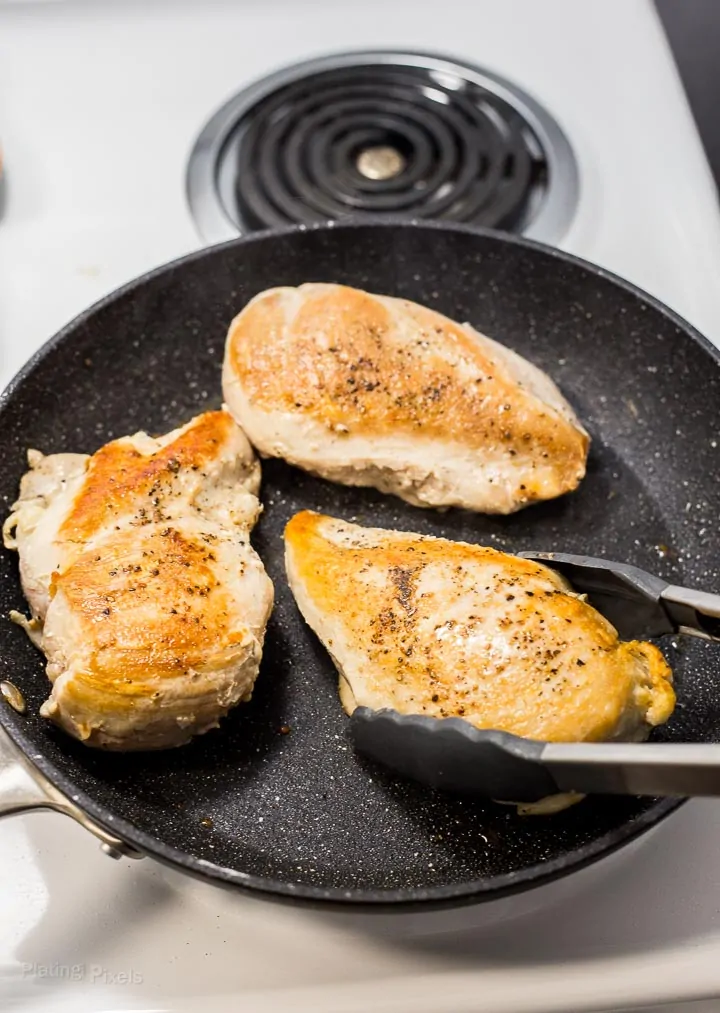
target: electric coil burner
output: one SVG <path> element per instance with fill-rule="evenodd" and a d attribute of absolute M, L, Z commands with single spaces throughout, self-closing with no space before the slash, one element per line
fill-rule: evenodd
<path fill-rule="evenodd" d="M 438 219 L 522 233 L 551 243 L 560 239 L 574 215 L 578 189 L 575 160 L 566 138 L 554 120 L 528 96 L 504 80 L 471 66 L 434 56 L 380 51 L 342 54 L 302 63 L 262 79 L 230 100 L 206 125 L 193 148 L 187 175 L 188 200 L 201 236 L 211 243 L 259 229 L 355 217 L 401 216 L 417 219 Z"/>

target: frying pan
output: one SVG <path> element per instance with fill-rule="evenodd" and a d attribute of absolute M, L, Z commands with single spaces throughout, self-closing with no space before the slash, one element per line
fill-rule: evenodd
<path fill-rule="evenodd" d="M 253 540 L 275 583 L 277 598 L 253 702 L 237 707 L 218 729 L 179 750 L 138 755 L 104 754 L 75 742 L 37 716 L 48 689 L 42 659 L 17 627 L 0 621 L 0 678 L 13 681 L 28 702 L 25 715 L 0 706 L 1 726 L 44 784 L 44 803 L 68 810 L 126 853 L 131 848 L 216 882 L 277 897 L 380 906 L 437 905 L 490 899 L 567 874 L 632 840 L 672 812 L 680 800 L 595 796 L 553 817 L 520 817 L 511 808 L 434 791 L 403 779 L 353 754 L 331 662 L 300 617 L 284 578 L 282 531 L 291 514 L 307 507 L 365 524 L 429 533 L 518 551 L 539 549 L 622 559 L 675 583 L 711 589 L 720 587 L 720 560 L 714 526 L 720 513 L 720 354 L 678 316 L 632 286 L 578 259 L 525 240 L 461 227 L 386 221 L 260 234 L 196 253 L 138 279 L 81 315 L 38 352 L 9 387 L 0 403 L 0 493 L 7 506 L 15 497 L 28 446 L 47 452 L 95 450 L 101 443 L 140 428 L 160 433 L 220 401 L 220 367 L 227 323 L 250 297 L 270 286 L 326 279 L 416 300 L 473 325 L 532 359 L 559 383 L 593 436 L 588 475 L 576 493 L 507 517 L 420 510 L 375 492 L 332 485 L 273 460 L 263 464 L 264 513 Z M 657 741 L 720 742 L 720 652 L 699 642 L 661 642 L 676 675 L 679 704 L 671 721 L 653 735 Z M 24 608 L 14 553 L 0 555 L 0 611 Z M 8 796 L 5 810 L 23 807 Z"/>

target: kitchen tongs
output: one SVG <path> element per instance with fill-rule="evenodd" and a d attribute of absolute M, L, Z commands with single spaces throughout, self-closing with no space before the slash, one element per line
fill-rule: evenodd
<path fill-rule="evenodd" d="M 521 738 L 505 732 L 478 729 L 460 718 L 441 719 L 417 715 L 402 715 L 390 709 L 375 711 L 361 706 L 351 715 L 351 733 L 356 750 L 410 778 L 443 790 L 518 802 L 533 802 L 550 795 L 565 792 L 627 794 L 659 796 L 720 796 L 720 744 L 650 743 L 548 743 Z M 589 602 L 614 625 L 623 639 L 638 639 L 669 634 L 685 634 L 720 643 L 720 595 L 675 586 L 636 567 L 585 556 L 558 553 L 522 552 L 518 555 L 549 565 L 568 579 L 576 592 L 587 594 Z"/>

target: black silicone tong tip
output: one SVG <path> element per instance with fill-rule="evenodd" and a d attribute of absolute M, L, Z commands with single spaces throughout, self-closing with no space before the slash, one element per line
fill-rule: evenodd
<path fill-rule="evenodd" d="M 375 711 L 359 706 L 350 718 L 350 733 L 357 751 L 409 778 L 434 788 L 461 794 L 484 795 L 493 798 L 532 802 L 559 791 L 556 782 L 540 761 L 544 743 L 527 740 L 504 732 L 477 729 L 464 720 L 457 718 L 441 719 L 417 715 L 402 715 L 391 709 Z"/>

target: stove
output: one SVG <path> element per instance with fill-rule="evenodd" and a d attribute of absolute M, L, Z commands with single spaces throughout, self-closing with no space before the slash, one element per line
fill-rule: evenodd
<path fill-rule="evenodd" d="M 359 215 L 436 217 L 508 229 L 561 246 L 629 279 L 662 299 L 720 344 L 720 219 L 714 186 L 664 37 L 649 0 L 474 0 L 366 0 L 361 4 L 259 0 L 102 0 L 0 0 L 0 141 L 4 155 L 0 224 L 0 379 L 3 385 L 38 346 L 75 314 L 136 274 L 204 245 L 270 225 Z M 56 814 L 31 815 L 0 821 L 0 1005 L 26 1010 L 263 1010 L 464 1012 L 484 1007 L 496 1013 L 575 1013 L 666 1003 L 665 1012 L 716 1010 L 716 1003 L 686 1004 L 720 994 L 720 805 L 693 801 L 647 838 L 567 880 L 488 906 L 416 916 L 327 913 L 273 905 L 201 885 L 149 861 L 109 860 L 85 831 Z"/>
<path fill-rule="evenodd" d="M 578 199 L 577 167 L 571 148 L 557 121 L 522 89 L 484 69 L 447 58 L 411 52 L 374 51 L 343 53 L 294 64 L 249 85 L 226 103 L 205 125 L 192 151 L 187 172 L 188 203 L 201 235 L 209 243 L 259 229 L 369 216 L 443 220 L 520 233 L 548 242 L 560 241 L 571 221 Z"/>

